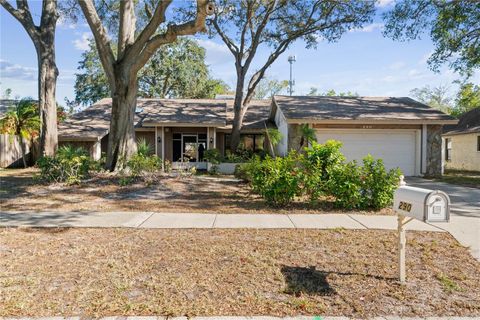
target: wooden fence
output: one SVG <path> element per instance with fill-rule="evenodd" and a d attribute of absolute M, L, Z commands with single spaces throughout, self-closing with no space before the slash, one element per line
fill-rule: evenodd
<path fill-rule="evenodd" d="M 21 148 L 20 141 L 21 140 L 19 136 L 13 136 L 6 134 L 0 134 L 0 168 L 13 167 L 22 167 L 23 165 Z M 27 143 L 26 148 L 26 152 L 27 164 L 31 163 L 31 156 L 30 147 Z"/>

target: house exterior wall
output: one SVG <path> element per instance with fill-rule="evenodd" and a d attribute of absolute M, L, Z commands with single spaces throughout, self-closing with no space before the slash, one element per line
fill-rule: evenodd
<path fill-rule="evenodd" d="M 480 171 L 480 151 L 477 151 L 478 136 L 480 136 L 480 133 L 470 133 L 466 134 L 461 134 L 444 137 L 450 139 L 452 143 L 451 150 L 451 160 L 445 162 L 445 169 L 461 170 L 472 171 Z"/>
<path fill-rule="evenodd" d="M 285 156 L 288 152 L 289 146 L 289 129 L 290 129 L 285 117 L 284 116 L 280 109 L 277 107 L 275 112 L 274 121 L 281 135 L 281 139 L 275 148 L 276 150 L 277 155 L 281 156 Z"/>
<path fill-rule="evenodd" d="M 156 144 L 155 137 L 155 132 L 153 131 L 136 131 L 135 134 L 135 136 L 137 143 L 141 140 L 145 140 L 150 146 L 151 147 L 150 154 L 154 154 L 155 152 L 155 142 Z"/>
<path fill-rule="evenodd" d="M 223 132 L 217 132 L 216 135 L 216 147 L 220 152 L 220 154 L 224 156 L 225 154 L 225 133 Z"/>
<path fill-rule="evenodd" d="M 425 176 L 442 176 L 442 139 L 441 135 L 443 126 L 441 125 L 427 125 L 426 161 L 426 169 Z"/>

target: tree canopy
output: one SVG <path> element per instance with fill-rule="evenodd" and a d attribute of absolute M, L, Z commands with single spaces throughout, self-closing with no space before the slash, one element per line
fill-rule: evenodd
<path fill-rule="evenodd" d="M 349 91 L 345 92 L 337 92 L 333 89 L 330 89 L 323 93 L 319 93 L 317 88 L 313 87 L 311 87 L 309 93 L 306 95 L 311 96 L 332 96 L 351 97 L 357 97 L 359 96 L 358 93 Z"/>
<path fill-rule="evenodd" d="M 231 150 L 236 152 L 240 139 L 240 130 L 243 124 L 243 118 L 246 112 L 259 84 L 264 77 L 267 70 L 289 47 L 292 43 L 298 40 L 303 40 L 307 48 L 315 47 L 318 41 L 334 42 L 340 39 L 343 34 L 349 30 L 360 27 L 372 20 L 375 9 L 374 0 L 352 1 L 322 0 L 283 0 L 273 1 L 251 0 L 218 0 L 215 9 L 215 14 L 209 21 L 211 35 L 219 37 L 234 57 L 237 80 L 235 92 L 233 128 L 231 138 Z M 250 75 L 249 70 L 260 48 L 266 48 L 269 52 L 262 61 L 263 54 L 259 56 L 256 62 L 258 68 Z"/>
<path fill-rule="evenodd" d="M 173 43 L 160 47 L 140 71 L 138 79 L 138 96 L 145 98 L 214 98 L 216 94 L 227 92 L 228 87 L 223 81 L 212 78 L 205 60 L 205 50 L 194 39 L 182 38 Z M 80 72 L 76 74 L 75 89 L 75 100 L 77 104 L 89 105 L 103 98 L 110 96 L 110 88 L 94 43 L 91 41 L 89 50 L 84 52 L 78 68 Z"/>
<path fill-rule="evenodd" d="M 454 70 L 469 77 L 480 65 L 480 6 L 478 1 L 438 0 L 402 0 L 397 2 L 392 10 L 383 15 L 386 22 L 384 34 L 395 40 L 410 40 L 420 38 L 423 33 L 429 34 L 435 46 L 434 52 L 427 61 L 433 70 L 438 71 L 440 65 L 447 63 Z"/>

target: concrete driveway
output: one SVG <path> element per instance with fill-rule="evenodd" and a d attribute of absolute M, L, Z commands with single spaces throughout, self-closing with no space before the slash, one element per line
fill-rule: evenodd
<path fill-rule="evenodd" d="M 437 181 L 414 177 L 410 177 L 405 179 L 408 185 L 417 187 L 444 191 L 449 195 L 451 202 L 451 213 L 450 222 L 446 223 L 433 223 L 431 224 L 449 232 L 463 245 L 470 248 L 472 255 L 480 261 L 480 188 L 465 187 Z"/>
<path fill-rule="evenodd" d="M 480 188 L 467 187 L 426 179 L 415 177 L 409 177 L 405 179 L 407 185 L 434 190 L 441 190 L 449 195 L 451 202 L 451 213 L 455 215 L 469 217 L 475 217 L 480 218 Z"/>

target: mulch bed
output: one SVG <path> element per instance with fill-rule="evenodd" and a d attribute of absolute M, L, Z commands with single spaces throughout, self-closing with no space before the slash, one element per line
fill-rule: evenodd
<path fill-rule="evenodd" d="M 393 231 L 363 230 L 359 231 L 335 230 L 144 230 L 122 229 L 0 229 L 0 316 L 44 316 L 173 315 L 177 316 L 260 315 L 288 316 L 298 314 L 366 317 L 390 315 L 413 316 L 480 316 L 480 264 L 447 233 L 407 232 L 407 285 L 400 285 L 396 279 L 396 237 Z"/>
<path fill-rule="evenodd" d="M 275 208 L 268 206 L 262 198 L 252 193 L 248 185 L 237 180 L 230 176 L 213 177 L 208 175 L 187 177 L 161 176 L 156 184 L 149 185 L 139 182 L 126 186 L 120 186 L 118 177 L 105 174 L 99 174 L 79 185 L 73 185 L 57 184 L 45 185 L 35 181 L 31 178 L 37 172 L 34 168 L 25 170 L 6 170 L 0 171 L 0 210 L 14 211 L 129 211 L 217 213 L 293 213 L 339 213 L 346 212 L 334 209 L 331 203 L 310 204 L 306 202 L 296 202 L 287 207 Z M 377 211 L 363 211 L 354 213 L 377 214 L 393 214 L 393 210 L 389 208 Z"/>

